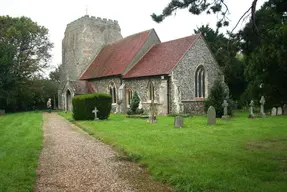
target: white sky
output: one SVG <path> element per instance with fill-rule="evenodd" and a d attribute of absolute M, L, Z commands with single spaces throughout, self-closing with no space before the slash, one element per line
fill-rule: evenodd
<path fill-rule="evenodd" d="M 61 42 L 64 36 L 64 32 L 67 24 L 80 17 L 84 16 L 86 13 L 86 7 L 88 7 L 88 15 L 116 20 L 118 21 L 121 28 L 123 37 L 149 29 L 154 28 L 162 42 L 186 36 L 193 34 L 193 30 L 198 26 L 208 24 L 212 27 L 215 27 L 217 19 L 215 15 L 205 15 L 195 16 L 189 13 L 188 10 L 183 10 L 177 11 L 176 16 L 171 16 L 166 19 L 160 24 L 156 23 L 151 19 L 150 15 L 154 12 L 158 15 L 162 10 L 171 0 L 47 0 L 0 0 L 0 15 L 8 15 L 13 17 L 26 16 L 49 29 L 50 39 L 54 44 L 54 47 L 52 51 L 53 58 L 51 62 L 51 68 L 61 63 Z M 229 27 L 221 30 L 222 32 L 232 29 L 242 14 L 250 7 L 252 0 L 227 0 L 230 12 L 229 18 L 231 21 Z M 266 1 L 264 0 L 258 0 L 257 9 Z M 240 24 L 238 28 L 242 27 Z"/>

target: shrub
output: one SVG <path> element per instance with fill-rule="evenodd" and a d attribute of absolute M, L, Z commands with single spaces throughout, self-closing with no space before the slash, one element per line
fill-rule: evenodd
<path fill-rule="evenodd" d="M 141 114 L 145 113 L 144 112 L 144 110 L 142 109 L 138 109 L 139 103 L 140 103 L 140 99 L 137 93 L 138 92 L 135 92 L 132 98 L 131 105 L 130 103 L 130 108 L 127 112 L 128 115 Z"/>
<path fill-rule="evenodd" d="M 136 91 L 135 92 L 133 95 L 132 100 L 130 106 L 131 111 L 134 113 L 136 113 L 136 111 L 138 108 L 140 101 L 140 99 Z"/>
<path fill-rule="evenodd" d="M 216 80 L 214 83 L 213 87 L 211 88 L 210 93 L 208 97 L 204 102 L 204 108 L 206 113 L 208 109 L 211 105 L 212 106 L 215 108 L 216 112 L 216 117 L 218 117 L 219 118 L 223 116 L 223 109 L 222 104 L 225 99 L 226 99 L 229 105 L 228 108 L 228 115 L 232 115 L 233 102 L 232 100 L 227 98 L 228 94 L 224 88 L 224 87 L 221 81 L 220 80 Z"/>
<path fill-rule="evenodd" d="M 106 119 L 108 118 L 111 111 L 111 109 L 112 99 L 110 95 L 103 93 L 93 93 L 95 94 L 90 94 L 75 96 L 72 101 L 73 107 L 73 116 L 75 120 L 93 120 L 95 116 L 93 112 L 91 111 L 93 111 L 95 107 L 99 110 L 97 114 L 98 118 L 101 119 Z"/>

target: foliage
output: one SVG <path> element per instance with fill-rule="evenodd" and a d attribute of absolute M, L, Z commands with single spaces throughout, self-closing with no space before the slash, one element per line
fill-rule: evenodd
<path fill-rule="evenodd" d="M 216 80 L 214 83 L 213 87 L 210 89 L 210 93 L 208 97 L 204 102 L 204 108 L 206 113 L 208 109 L 211 105 L 212 106 L 215 108 L 216 112 L 216 117 L 220 118 L 221 117 L 223 116 L 223 109 L 222 104 L 225 99 L 226 99 L 229 105 L 228 108 L 228 115 L 232 115 L 232 106 L 233 102 L 228 98 L 228 94 L 224 88 L 223 84 L 220 80 Z"/>
<path fill-rule="evenodd" d="M 286 163 L 283 162 L 286 157 L 285 151 L 287 143 L 286 139 L 287 135 L 286 128 L 287 118 L 283 116 L 270 117 L 266 118 L 249 119 L 247 113 L 235 113 L 235 118 L 231 118 L 229 121 L 218 119 L 216 125 L 208 126 L 206 116 L 197 116 L 185 119 L 185 128 L 181 129 L 173 129 L 174 117 L 159 116 L 157 124 L 148 124 L 144 119 L 125 118 L 125 115 L 111 115 L 109 121 L 89 122 L 91 121 L 76 121 L 75 124 L 89 131 L 94 136 L 131 156 L 130 159 L 136 159 L 138 163 L 145 166 L 155 179 L 169 184 L 177 191 L 187 192 L 194 191 L 218 191 L 222 192 L 239 191 L 258 191 L 262 192 L 279 191 L 287 191 L 286 180 Z M 67 119 L 72 119 L 71 113 L 62 113 Z"/>
<path fill-rule="evenodd" d="M 251 23 L 248 23 L 243 30 L 239 32 L 239 34 L 243 41 L 241 46 L 244 54 L 245 54 L 245 75 L 248 81 L 248 88 L 244 96 L 248 100 L 260 98 L 263 94 L 267 101 L 266 103 L 268 107 L 281 104 L 281 102 L 286 102 L 287 89 L 286 91 L 287 83 L 287 63 L 286 59 L 287 49 L 287 35 L 286 14 L 287 6 L 286 1 L 278 0 L 270 0 L 264 4 L 261 9 L 256 12 L 256 16 L 257 30 L 261 32 L 257 34 L 253 32 L 253 28 Z"/>
<path fill-rule="evenodd" d="M 49 77 L 52 81 L 59 83 L 60 83 L 60 72 L 62 65 L 60 65 L 56 68 L 55 69 L 55 70 L 50 72 Z"/>
<path fill-rule="evenodd" d="M 0 106 L 6 108 L 7 111 L 15 111 L 28 110 L 29 102 L 25 100 L 26 98 L 29 100 L 33 98 L 34 93 L 30 90 L 34 88 L 33 81 L 35 78 L 39 79 L 39 73 L 48 66 L 48 63 L 51 57 L 49 52 L 53 46 L 50 42 L 48 36 L 48 30 L 44 27 L 39 25 L 26 17 L 14 18 L 7 16 L 0 16 L 0 102 Z"/>
<path fill-rule="evenodd" d="M 219 28 L 223 26 L 227 26 L 229 25 L 229 21 L 228 17 L 229 11 L 227 4 L 226 5 L 227 0 L 170 0 L 170 2 L 163 10 L 161 14 L 157 15 L 154 13 L 151 15 L 152 19 L 156 22 L 161 22 L 167 17 L 174 13 L 179 9 L 188 9 L 189 12 L 194 15 L 199 15 L 203 13 L 210 14 L 214 14 L 218 17 L 217 26 Z M 241 20 L 244 15 L 246 15 L 250 10 L 252 19 L 253 19 L 254 15 L 254 12 L 256 9 L 257 0 L 252 0 L 251 6 L 250 7 L 247 11 L 241 18 Z"/>
<path fill-rule="evenodd" d="M 215 58 L 222 70 L 225 77 L 225 81 L 228 86 L 230 90 L 230 94 L 232 95 L 233 99 L 238 100 L 246 88 L 247 84 L 244 77 L 244 64 L 242 58 L 238 59 L 239 44 L 238 37 L 231 35 L 229 39 L 217 30 L 214 30 L 207 25 L 206 26 L 202 26 L 193 31 L 196 33 L 201 33 L 204 38 L 207 42 L 209 46 L 211 51 L 215 57 Z"/>
<path fill-rule="evenodd" d="M 130 109 L 127 110 L 127 114 L 130 115 L 139 114 L 143 114 L 144 112 L 144 110 L 142 109 L 138 109 L 139 103 L 140 103 L 140 99 L 136 91 L 135 91 L 133 95 L 132 100 L 130 105 Z"/>
<path fill-rule="evenodd" d="M 140 99 L 136 91 L 135 91 L 133 95 L 132 100 L 130 106 L 131 111 L 134 113 L 136 113 L 136 111 L 138 108 L 140 101 Z"/>
<path fill-rule="evenodd" d="M 93 112 L 92 112 L 96 106 L 97 110 L 98 108 L 97 117 L 100 119 L 106 119 L 108 118 L 111 111 L 112 99 L 110 95 L 109 94 L 101 93 L 93 93 L 95 94 L 90 94 L 75 96 L 72 101 L 73 107 L 73 116 L 75 120 L 93 120 L 95 116 Z"/>
<path fill-rule="evenodd" d="M 38 159 L 42 148 L 42 113 L 34 112 L 27 113 L 21 113 L 9 114 L 0 117 L 0 181 L 1 179 L 0 190 L 2 192 L 7 191 L 11 192 L 26 191 L 34 191 L 34 186 L 36 182 L 36 171 L 38 163 Z"/>

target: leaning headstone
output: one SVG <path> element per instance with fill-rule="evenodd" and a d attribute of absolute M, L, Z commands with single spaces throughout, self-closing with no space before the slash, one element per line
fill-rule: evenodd
<path fill-rule="evenodd" d="M 91 112 L 94 113 L 95 117 L 94 120 L 99 120 L 98 116 L 97 118 L 97 113 L 98 111 L 96 107 L 95 107 L 93 111 Z"/>
<path fill-rule="evenodd" d="M 284 104 L 283 109 L 283 114 L 286 115 L 287 115 L 287 104 Z"/>
<path fill-rule="evenodd" d="M 1 109 L 0 110 L 0 116 L 6 115 L 5 114 L 5 110 Z"/>
<path fill-rule="evenodd" d="M 224 119 L 225 119 L 229 118 L 228 111 L 228 105 L 227 100 L 224 100 L 223 104 L 222 105 L 224 109 L 224 113 L 222 117 Z"/>
<path fill-rule="evenodd" d="M 209 125 L 212 124 L 216 124 L 216 112 L 214 107 L 212 106 L 211 105 L 208 109 L 207 114 L 208 119 L 208 123 Z"/>
<path fill-rule="evenodd" d="M 254 102 L 255 101 L 251 100 L 250 105 L 250 111 L 248 112 L 250 112 L 248 117 L 250 118 L 254 118 L 253 108 L 254 106 Z"/>
<path fill-rule="evenodd" d="M 174 128 L 182 128 L 184 125 L 184 118 L 180 116 L 176 116 L 174 120 Z"/>
<path fill-rule="evenodd" d="M 261 104 L 260 107 L 260 115 L 262 118 L 266 116 L 264 112 L 264 108 L 265 100 L 264 96 L 261 96 L 260 103 Z"/>
<path fill-rule="evenodd" d="M 279 107 L 277 109 L 277 115 L 282 115 L 282 109 L 283 108 Z"/>
<path fill-rule="evenodd" d="M 271 116 L 276 116 L 277 112 L 277 110 L 274 106 L 271 111 Z"/>

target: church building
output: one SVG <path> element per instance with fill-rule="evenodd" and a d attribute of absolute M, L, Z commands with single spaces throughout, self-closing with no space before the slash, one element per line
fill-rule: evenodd
<path fill-rule="evenodd" d="M 61 85 L 58 91 L 59 109 L 72 110 L 72 97 L 77 95 L 98 92 L 109 93 L 112 97 L 112 112 L 125 113 L 129 107 L 134 92 L 137 92 L 140 98 L 140 108 L 143 108 L 145 112 L 149 112 L 151 102 L 154 101 L 155 108 L 158 115 L 166 115 L 172 113 L 189 113 L 198 114 L 203 113 L 204 106 L 202 101 L 208 96 L 210 89 L 217 78 L 223 79 L 222 73 L 206 42 L 201 34 L 197 34 L 165 42 L 161 42 L 155 30 L 151 29 L 131 35 L 127 37 L 123 38 L 121 34 L 121 30 L 118 21 L 93 17 L 87 15 L 67 25 L 62 45 Z"/>

